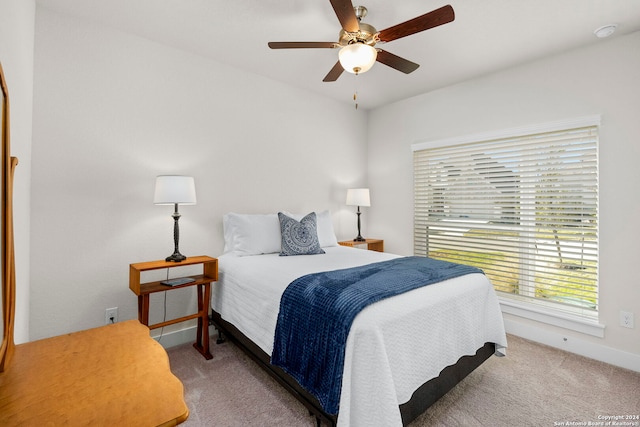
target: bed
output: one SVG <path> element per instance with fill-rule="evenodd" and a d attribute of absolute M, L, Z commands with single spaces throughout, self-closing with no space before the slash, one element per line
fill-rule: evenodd
<path fill-rule="evenodd" d="M 362 310 L 354 320 L 347 338 L 338 416 L 327 413 L 317 399 L 303 388 L 286 372 L 270 363 L 281 296 L 291 281 L 306 274 L 366 265 L 398 258 L 396 255 L 340 246 L 335 238 L 330 213 L 326 211 L 317 214 L 318 243 L 324 253 L 305 256 L 280 256 L 280 227 L 274 215 L 224 215 L 225 253 L 219 257 L 220 280 L 212 286 L 212 321 L 223 335 L 233 340 L 302 402 L 317 419 L 331 425 L 345 426 L 406 425 L 493 354 L 503 354 L 507 344 L 502 317 L 494 290 L 486 276 L 480 273 L 470 274 L 416 289 L 375 303 Z M 298 220 L 303 216 L 290 214 Z"/>

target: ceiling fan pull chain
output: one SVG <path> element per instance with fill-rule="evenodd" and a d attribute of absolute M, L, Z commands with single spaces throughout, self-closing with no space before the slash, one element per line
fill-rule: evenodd
<path fill-rule="evenodd" d="M 357 86 L 357 80 L 358 74 L 355 74 L 354 77 L 354 91 L 353 98 L 356 110 L 358 109 L 357 94 L 358 93 Z"/>

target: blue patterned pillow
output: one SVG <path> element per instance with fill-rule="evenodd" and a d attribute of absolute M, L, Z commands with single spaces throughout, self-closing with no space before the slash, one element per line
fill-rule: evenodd
<path fill-rule="evenodd" d="M 323 254 L 326 252 L 320 246 L 317 234 L 317 219 L 314 211 L 298 221 L 280 212 L 279 211 L 278 216 L 280 224 L 281 234 L 281 251 L 280 256 Z"/>

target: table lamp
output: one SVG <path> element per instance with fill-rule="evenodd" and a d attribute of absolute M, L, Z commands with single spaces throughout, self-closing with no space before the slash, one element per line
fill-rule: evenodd
<path fill-rule="evenodd" d="M 174 220 L 174 253 L 170 256 L 166 258 L 166 261 L 177 262 L 181 262 L 187 258 L 179 252 L 179 228 L 178 221 L 181 216 L 178 211 L 178 205 L 191 205 L 196 204 L 196 195 L 194 178 L 190 176 L 166 175 L 156 176 L 156 181 L 154 199 L 154 204 L 159 205 L 174 205 L 174 212 L 172 216 Z"/>
<path fill-rule="evenodd" d="M 358 234 L 354 241 L 365 241 L 366 239 L 361 236 L 361 230 L 360 207 L 363 206 L 370 207 L 370 197 L 368 188 L 359 188 L 357 189 L 348 189 L 347 193 L 347 197 L 346 204 L 352 206 L 357 206 L 357 220 Z"/>

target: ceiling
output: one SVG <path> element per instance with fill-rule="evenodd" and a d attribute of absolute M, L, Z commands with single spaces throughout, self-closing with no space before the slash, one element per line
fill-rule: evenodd
<path fill-rule="evenodd" d="M 256 74 L 348 103 L 353 103 L 353 93 L 357 89 L 359 108 L 370 109 L 499 70 L 586 45 L 606 42 L 594 35 L 594 30 L 602 25 L 617 24 L 617 30 L 609 39 L 640 30 L 640 0 L 369 0 L 355 1 L 354 6 L 362 5 L 368 8 L 368 15 L 363 21 L 381 30 L 449 4 L 455 9 L 455 20 L 451 23 L 381 45 L 386 50 L 421 65 L 417 70 L 407 75 L 377 62 L 370 71 L 357 76 L 345 72 L 336 82 L 326 83 L 321 81 L 337 60 L 338 49 L 302 49 L 272 50 L 267 47 L 268 41 L 337 41 L 340 25 L 328 0 L 35 0 L 38 6 L 91 21 L 99 22 L 117 29 L 200 55 Z"/>

